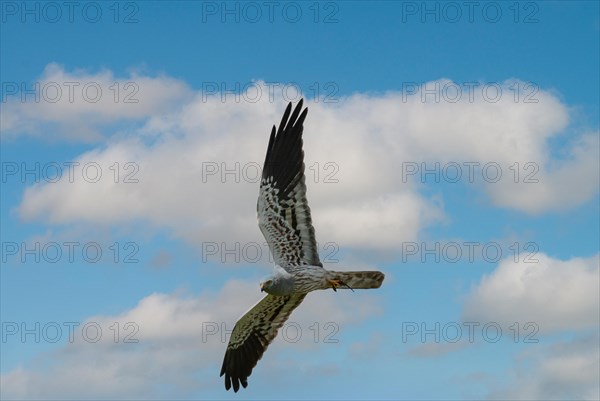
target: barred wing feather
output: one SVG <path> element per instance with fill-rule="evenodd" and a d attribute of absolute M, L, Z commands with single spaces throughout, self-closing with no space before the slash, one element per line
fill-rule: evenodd
<path fill-rule="evenodd" d="M 274 125 L 271 133 L 263 170 L 257 208 L 259 226 L 268 244 L 276 263 L 291 273 L 303 265 L 323 266 L 319 259 L 314 230 L 306 195 L 306 191 L 302 142 L 303 123 L 309 109 L 305 109 L 300 115 L 303 102 L 300 100 L 290 117 L 291 103 L 287 106 L 277 132 Z"/>
<path fill-rule="evenodd" d="M 225 386 L 227 391 L 233 386 L 234 392 L 239 391 L 240 383 L 245 389 L 247 385 L 247 379 L 269 345 L 276 336 L 278 331 L 289 317 L 291 313 L 302 301 L 306 294 L 296 294 L 289 296 L 280 296 L 268 295 L 247 312 L 234 326 L 222 365 L 220 376 L 225 375 Z"/>

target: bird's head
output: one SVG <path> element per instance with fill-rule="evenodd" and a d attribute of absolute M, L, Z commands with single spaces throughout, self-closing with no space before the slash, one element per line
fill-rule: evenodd
<path fill-rule="evenodd" d="M 261 292 L 265 292 L 271 295 L 275 295 L 280 296 L 290 295 L 293 291 L 293 279 L 291 276 L 283 274 L 277 271 L 273 275 L 264 280 L 260 284 Z"/>
<path fill-rule="evenodd" d="M 273 281 L 272 279 L 268 279 L 266 280 L 261 282 L 260 284 L 261 292 L 267 292 L 267 294 L 273 285 Z"/>

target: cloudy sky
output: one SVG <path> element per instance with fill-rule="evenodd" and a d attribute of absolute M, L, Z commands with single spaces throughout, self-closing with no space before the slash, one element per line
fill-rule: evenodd
<path fill-rule="evenodd" d="M 597 2 L 382 2 L 373 7 L 361 2 L 22 2 L 2 1 L 1 5 L 1 326 L 0 396 L 12 399 L 599 399 L 599 352 L 599 8 Z M 272 260 L 255 220 L 258 183 L 271 126 L 279 121 L 287 103 L 304 99 L 309 110 L 304 133 L 307 192 L 322 262 L 334 270 L 379 269 L 387 275 L 381 290 L 312 293 L 286 324 L 249 379 L 249 388 L 235 395 L 225 391 L 219 372 L 228 337 L 238 317 L 261 298 L 258 283 L 270 272 Z"/>

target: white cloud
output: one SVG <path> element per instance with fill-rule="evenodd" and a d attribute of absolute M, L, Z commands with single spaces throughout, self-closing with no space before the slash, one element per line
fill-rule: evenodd
<path fill-rule="evenodd" d="M 313 213 L 313 218 L 325 227 L 331 238 L 335 238 L 346 246 L 358 249 L 367 246 L 374 249 L 393 249 L 399 245 L 398 238 L 403 238 L 407 241 L 415 241 L 421 228 L 428 225 L 433 221 L 439 220 L 444 216 L 434 201 L 424 199 L 413 192 L 406 192 L 397 195 L 383 196 L 360 202 L 347 201 L 346 203 L 331 204 Z M 382 235 L 373 236 L 378 232 L 385 233 Z"/>
<path fill-rule="evenodd" d="M 420 94 L 353 95 L 333 104 L 310 102 L 304 137 L 308 194 L 318 241 L 363 250 L 394 250 L 404 242 L 416 240 L 425 227 L 444 218 L 443 204 L 438 196 L 426 197 L 418 190 L 419 175 L 407 177 L 402 173 L 406 163 L 459 163 L 498 163 L 503 170 L 503 180 L 496 183 L 485 183 L 478 169 L 480 185 L 496 205 L 533 213 L 576 206 L 594 196 L 598 191 L 596 141 L 593 136 L 583 136 L 572 148 L 569 161 L 556 160 L 550 153 L 548 141 L 564 130 L 568 122 L 567 107 L 549 92 L 539 90 L 536 103 L 515 102 L 508 94 L 493 104 L 477 91 L 472 100 L 465 96 L 455 103 L 423 100 Z M 119 225 L 137 221 L 146 221 L 161 229 L 166 229 L 200 249 L 207 241 L 228 247 L 264 241 L 256 227 L 255 204 L 258 189 L 257 176 L 261 167 L 271 125 L 279 122 L 285 102 L 278 96 L 272 101 L 265 95 L 255 103 L 222 102 L 221 97 L 196 94 L 191 101 L 185 84 L 165 77 L 153 79 L 136 76 L 139 82 L 149 82 L 145 98 L 161 98 L 153 103 L 141 102 L 139 111 L 122 111 L 120 105 L 108 104 L 96 109 L 90 105 L 65 105 L 55 114 L 26 112 L 39 123 L 50 115 L 66 127 L 89 119 L 91 126 L 103 119 L 147 118 L 144 126 L 129 133 L 112 136 L 105 145 L 78 156 L 74 182 L 69 182 L 65 174 L 60 182 L 34 184 L 26 190 L 18 210 L 23 219 L 42 219 L 54 224 L 77 223 L 100 225 Z M 514 184 L 508 169 L 515 163 L 535 162 L 538 167 L 539 184 Z M 82 178 L 82 168 L 94 163 L 101 167 L 102 178 L 93 184 Z M 71 75 L 54 66 L 48 66 L 45 76 L 71 80 Z M 114 77 L 106 71 L 101 79 L 108 83 Z M 508 81 L 502 86 L 507 94 L 513 82 Z M 123 183 L 126 177 L 137 179 L 138 183 Z M 118 162 L 119 177 L 115 177 L 114 162 Z M 153 96 L 162 89 L 168 90 L 166 95 Z M 25 111 L 32 105 L 17 105 Z M 172 103 L 182 107 L 166 107 Z"/>
<path fill-rule="evenodd" d="M 93 150 L 82 155 L 77 160 L 74 182 L 68 182 L 66 175 L 60 182 L 35 184 L 26 190 L 19 211 L 24 219 L 43 218 L 52 223 L 71 223 L 116 224 L 141 219 L 170 230 L 201 249 L 204 242 L 227 243 L 230 249 L 234 243 L 264 242 L 256 224 L 255 204 L 258 190 L 257 174 L 262 165 L 270 123 L 280 119 L 278 103 L 224 104 L 215 99 L 207 103 L 198 98 L 174 118 L 176 127 L 170 117 L 152 119 L 138 137 L 111 141 L 106 148 Z M 377 157 L 384 152 L 385 144 L 378 141 L 361 144 L 362 152 L 341 132 L 331 135 L 321 134 L 307 124 L 306 131 L 315 133 L 305 140 L 308 194 L 320 243 L 332 241 L 342 246 L 358 245 L 367 248 L 388 248 L 416 238 L 417 233 L 423 226 L 442 217 L 440 205 L 419 195 L 412 185 L 395 186 L 397 162 L 393 154 Z M 127 161 L 140 169 L 131 177 L 140 181 L 136 183 L 125 183 L 125 168 Z M 98 165 L 103 177 L 97 182 L 82 178 L 85 166 L 92 166 L 87 175 L 96 175 Z M 360 224 L 370 218 L 386 221 L 385 227 Z M 119 162 L 121 173 L 119 182 L 115 183 L 114 163 Z M 353 132 L 360 142 L 366 141 L 365 133 Z M 355 217 L 359 217 L 359 223 L 352 223 Z M 341 122 L 342 114 L 334 119 Z M 262 126 L 255 121 L 266 121 Z M 362 158 L 363 164 L 355 163 Z M 212 168 L 218 169 L 211 175 Z M 236 118 L 228 118 L 232 113 Z"/>
<path fill-rule="evenodd" d="M 594 197 L 598 190 L 600 166 L 600 133 L 598 132 L 581 136 L 568 151 L 570 155 L 564 160 L 548 160 L 545 166 L 539 162 L 521 162 L 518 167 L 520 174 L 517 178 L 515 174 L 515 169 L 506 172 L 511 175 L 511 179 L 498 181 L 497 185 L 488 185 L 487 190 L 495 204 L 524 211 L 535 215 L 548 210 L 558 210 L 573 207 Z"/>
<path fill-rule="evenodd" d="M 512 381 L 506 387 L 498 385 L 488 395 L 488 399 L 499 399 L 558 400 L 569 399 L 596 400 L 600 398 L 600 390 L 598 378 L 600 377 L 600 350 L 598 333 L 591 335 L 581 336 L 571 341 L 560 342 L 526 351 L 520 354 L 517 358 L 515 366 L 509 375 Z"/>
<path fill-rule="evenodd" d="M 538 326 L 540 333 L 546 333 L 565 330 L 575 330 L 593 327 L 598 327 L 600 318 L 600 296 L 599 255 L 588 258 L 576 258 L 565 261 L 554 259 L 540 252 L 536 256 L 538 263 L 520 261 L 516 263 L 510 259 L 503 260 L 492 274 L 483 277 L 467 297 L 463 312 L 463 321 L 492 321 L 508 327 L 518 321 L 521 326 L 531 321 Z"/>
<path fill-rule="evenodd" d="M 101 128 L 118 121 L 137 120 L 148 118 L 157 113 L 174 109 L 190 96 L 191 92 L 185 83 L 166 76 L 149 77 L 132 72 L 126 77 L 117 77 L 109 69 L 94 73 L 83 70 L 68 72 L 55 62 L 47 65 L 40 77 L 31 83 L 13 82 L 4 82 L 6 89 L 1 116 L 2 122 L 1 134 L 3 139 L 14 138 L 19 135 L 35 135 L 50 140 L 57 137 L 77 141 L 94 141 L 102 138 Z"/>
<path fill-rule="evenodd" d="M 2 398 L 54 399 L 117 398 L 156 399 L 188 397 L 204 390 L 224 392 L 222 380 L 218 375 L 229 334 L 224 331 L 232 329 L 238 317 L 262 297 L 257 284 L 230 280 L 219 292 L 206 291 L 198 296 L 154 293 L 142 299 L 134 308 L 114 316 L 92 316 L 75 329 L 75 340 L 46 355 L 39 356 L 28 364 L 1 375 Z M 319 360 L 319 350 L 330 345 L 322 342 L 315 343 L 310 327 L 316 322 L 322 326 L 333 321 L 342 330 L 349 325 L 364 321 L 380 311 L 377 302 L 366 294 L 337 292 L 318 292 L 309 296 L 290 318 L 288 325 L 295 325 L 286 344 L 286 338 L 280 333 L 255 370 L 250 380 L 254 386 L 282 373 L 268 369 L 279 357 L 280 349 L 295 353 L 300 360 L 308 352 L 313 353 L 315 366 L 322 362 L 326 369 L 332 368 L 330 360 Z M 77 330 L 90 322 L 97 324 L 103 331 L 101 339 L 94 343 L 84 340 Z M 138 339 L 139 343 L 123 343 L 127 334 L 134 334 L 129 339 Z M 114 326 L 116 321 L 120 329 L 116 344 Z M 124 327 L 128 323 L 132 323 L 140 330 L 134 333 L 132 326 Z M 302 336 L 296 341 L 298 326 Z"/>

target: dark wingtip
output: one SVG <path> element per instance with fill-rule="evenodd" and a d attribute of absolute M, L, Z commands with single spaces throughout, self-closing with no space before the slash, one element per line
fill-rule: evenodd
<path fill-rule="evenodd" d="M 238 392 L 240 388 L 240 384 L 245 388 L 248 386 L 247 377 L 248 376 L 244 377 L 238 373 L 231 374 L 232 372 L 227 370 L 226 366 L 227 354 L 220 373 L 220 377 L 225 375 L 224 379 L 225 389 L 228 391 L 233 387 L 234 392 Z"/>
<path fill-rule="evenodd" d="M 286 197 L 293 180 L 298 177 L 298 172 L 303 172 L 303 163 L 302 138 L 303 124 L 308 112 L 308 108 L 304 108 L 304 99 L 300 99 L 294 108 L 292 102 L 288 103 L 278 127 L 272 129 L 263 167 L 262 178 L 273 177 L 273 181 L 278 183 L 278 188 L 282 197 Z"/>
<path fill-rule="evenodd" d="M 277 135 L 278 135 L 283 132 L 290 115 L 292 107 L 292 103 L 290 102 L 286 108 L 283 115 L 277 131 Z"/>
<path fill-rule="evenodd" d="M 304 125 L 303 124 L 308 112 L 308 107 L 306 107 L 300 116 L 298 120 L 298 124 L 300 125 Z"/>

